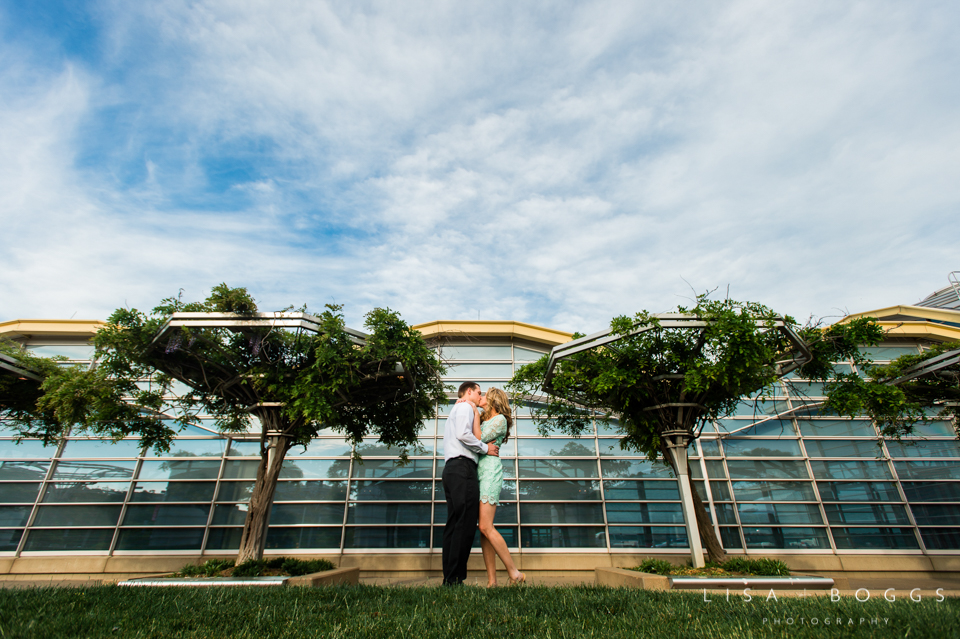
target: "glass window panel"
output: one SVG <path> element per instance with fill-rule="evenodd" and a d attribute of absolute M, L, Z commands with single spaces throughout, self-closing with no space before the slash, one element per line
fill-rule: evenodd
<path fill-rule="evenodd" d="M 611 548 L 688 548 L 686 532 L 683 527 L 661 526 L 648 527 L 632 526 L 609 526 Z"/>
<path fill-rule="evenodd" d="M 568 548 L 583 547 L 606 548 L 606 538 L 604 527 L 598 526 L 565 527 L 559 526 L 537 527 L 529 527 L 523 526 L 521 530 L 521 546 L 525 548 Z"/>
<path fill-rule="evenodd" d="M 342 531 L 342 527 L 311 527 L 289 528 L 275 528 L 271 526 L 268 530 L 266 542 L 266 548 L 271 549 L 339 549 Z"/>
<path fill-rule="evenodd" d="M 769 399 L 771 400 L 741 401 L 733 414 L 737 416 L 743 416 L 760 417 L 776 415 L 780 413 L 788 411 L 790 407 L 785 400 Z"/>
<path fill-rule="evenodd" d="M 235 440 L 231 440 L 228 452 L 228 456 L 260 457 L 260 445 L 259 441 L 245 440 Z"/>
<path fill-rule="evenodd" d="M 816 504 L 784 504 L 751 503 L 737 505 L 742 525 L 789 524 L 823 525 L 823 520 L 819 508 Z"/>
<path fill-rule="evenodd" d="M 212 521 L 212 525 L 244 525 L 249 508 L 248 504 L 217 504 L 214 509 L 214 515 Z"/>
<path fill-rule="evenodd" d="M 123 522 L 123 526 L 183 526 L 206 525 L 210 508 L 209 504 L 173 505 L 128 505 Z"/>
<path fill-rule="evenodd" d="M 599 481 L 568 481 L 564 480 L 544 481 L 525 480 L 520 482 L 519 493 L 522 501 L 555 500 L 571 501 L 578 500 L 600 500 Z"/>
<path fill-rule="evenodd" d="M 640 500 L 644 501 L 655 500 L 680 500 L 679 489 L 676 481 L 644 481 L 624 480 L 612 481 L 608 480 L 603 482 L 604 495 L 606 500 Z"/>
<path fill-rule="evenodd" d="M 33 525 L 40 527 L 69 526 L 117 526 L 122 506 L 39 506 Z"/>
<path fill-rule="evenodd" d="M 553 503 L 549 504 L 521 503 L 520 508 L 520 521 L 526 524 L 603 524 L 603 512 L 601 503 Z"/>
<path fill-rule="evenodd" d="M 48 484 L 43 499 L 43 503 L 69 503 L 92 502 L 121 502 L 125 499 L 129 486 L 129 482 L 58 482 Z"/>
<path fill-rule="evenodd" d="M 691 481 L 692 488 L 697 494 L 700 498 L 702 502 L 706 503 L 708 500 L 706 489 L 705 481 Z"/>
<path fill-rule="evenodd" d="M 864 355 L 875 361 L 888 360 L 892 360 L 906 354 L 916 355 L 918 352 L 917 348 L 913 346 L 879 346 L 875 347 L 861 347 L 860 352 Z"/>
<path fill-rule="evenodd" d="M 35 501 L 41 485 L 40 483 L 13 482 L 0 484 L 0 503 L 32 503 Z"/>
<path fill-rule="evenodd" d="M 204 532 L 204 528 L 164 528 L 149 527 L 141 528 L 120 529 L 116 549 L 121 551 L 140 550 L 200 550 Z"/>
<path fill-rule="evenodd" d="M 698 479 L 702 480 L 704 478 L 703 471 L 700 465 L 699 460 L 693 459 L 688 461 L 688 471 L 690 479 Z"/>
<path fill-rule="evenodd" d="M 136 458 L 140 453 L 141 443 L 136 439 L 126 439 L 116 442 L 105 440 L 76 439 L 68 440 L 64 448 L 61 458 Z"/>
<path fill-rule="evenodd" d="M 635 451 L 620 449 L 621 440 L 617 439 L 598 439 L 599 453 L 601 457 L 636 457 L 645 458 L 646 454 Z"/>
<path fill-rule="evenodd" d="M 226 439 L 177 439 L 172 441 L 168 452 L 158 453 L 151 449 L 145 450 L 145 456 L 150 457 L 219 457 L 223 455 L 224 450 L 226 443 Z"/>
<path fill-rule="evenodd" d="M 274 498 L 274 502 L 285 501 L 343 501 L 346 497 L 346 482 L 338 481 L 307 481 L 301 482 L 279 481 L 277 487 Z"/>
<path fill-rule="evenodd" d="M 731 479 L 743 478 L 748 479 L 761 479 L 765 478 L 778 479 L 803 479 L 810 478 L 804 461 L 770 460 L 728 460 L 727 465 Z"/>
<path fill-rule="evenodd" d="M 879 440 L 851 440 L 839 439 L 821 440 L 805 439 L 804 443 L 809 457 L 864 457 L 883 458 L 883 453 L 879 445 Z"/>
<path fill-rule="evenodd" d="M 705 462 L 707 470 L 707 476 L 712 479 L 721 479 L 726 478 L 726 470 L 723 462 L 721 461 L 710 460 Z"/>
<path fill-rule="evenodd" d="M 873 502 L 880 501 L 902 501 L 894 483 L 888 482 L 817 482 L 817 486 L 823 501 L 842 501 L 846 502 L 869 501 Z"/>
<path fill-rule="evenodd" d="M 138 482 L 135 486 L 132 501 L 137 502 L 208 502 L 212 500 L 216 486 L 216 482 Z"/>
<path fill-rule="evenodd" d="M 229 482 L 221 482 L 217 498 L 218 501 L 247 501 L 251 497 L 254 486 L 254 482 L 233 481 Z M 282 483 L 278 482 L 278 492 Z M 275 500 L 277 499 L 275 494 Z"/>
<path fill-rule="evenodd" d="M 877 433 L 872 423 L 866 420 L 835 419 L 825 419 L 813 420 L 807 419 L 798 421 L 802 436 L 839 437 L 876 437 Z"/>
<path fill-rule="evenodd" d="M 516 486 L 516 481 L 504 481 L 502 485 L 499 501 L 516 501 L 517 497 Z M 440 502 L 445 501 L 445 496 L 443 486 L 441 481 L 435 482 L 434 500 Z"/>
<path fill-rule="evenodd" d="M 518 524 L 517 504 L 509 502 L 505 502 L 501 501 L 495 512 L 494 522 L 499 525 L 502 524 Z M 434 524 L 444 525 L 447 519 L 447 509 L 446 504 L 441 502 L 434 505 Z"/>
<path fill-rule="evenodd" d="M 960 461 L 898 461 L 894 463 L 899 478 L 903 480 L 908 479 L 960 479 Z"/>
<path fill-rule="evenodd" d="M 960 529 L 955 528 L 924 528 L 920 529 L 920 533 L 925 545 L 928 550 L 960 550 Z"/>
<path fill-rule="evenodd" d="M 390 501 L 411 500 L 430 501 L 433 488 L 431 481 L 376 481 L 365 480 L 352 482 L 350 486 L 350 499 L 360 501 Z"/>
<path fill-rule="evenodd" d="M 915 520 L 918 525 L 949 525 L 960 526 L 960 505 L 950 504 L 938 504 L 934 505 L 920 504 L 911 504 L 911 510 Z"/>
<path fill-rule="evenodd" d="M 18 444 L 15 440 L 8 439 L 4 440 L 0 440 L 0 458 L 7 459 L 47 459 L 55 457 L 57 450 L 57 445 L 44 446 L 42 441 L 36 440 L 21 440 Z"/>
<path fill-rule="evenodd" d="M 712 495 L 714 501 L 731 501 L 732 499 L 728 482 L 720 482 L 712 481 L 710 483 Z M 748 482 L 740 482 L 743 483 L 750 483 Z"/>
<path fill-rule="evenodd" d="M 733 486 L 733 491 L 737 501 L 817 501 L 812 487 L 809 482 L 764 482 L 734 481 Z"/>
<path fill-rule="evenodd" d="M 541 436 L 538 430 L 537 422 L 532 419 L 518 418 L 514 420 L 513 430 L 513 434 L 517 436 L 532 437 L 536 437 Z M 553 422 L 548 422 L 548 424 L 553 424 Z"/>
<path fill-rule="evenodd" d="M 954 440 L 901 440 L 900 442 L 892 441 L 885 442 L 892 457 L 960 457 L 960 441 Z"/>
<path fill-rule="evenodd" d="M 820 382 L 798 381 L 792 380 L 787 385 L 791 396 L 802 398 L 815 397 L 819 398 L 824 396 L 823 391 L 824 384 Z"/>
<path fill-rule="evenodd" d="M 23 530 L 0 530 L 0 552 L 13 552 L 18 548 L 20 539 L 23 533 Z"/>
<path fill-rule="evenodd" d="M 238 550 L 242 534 L 242 528 L 237 527 L 235 528 L 209 528 L 206 550 Z M 268 538 L 271 531 L 268 528 Z"/>
<path fill-rule="evenodd" d="M 790 457 L 801 456 L 799 444 L 796 440 L 788 439 L 752 439 L 748 440 L 734 439 L 724 439 L 724 449 L 728 457 L 748 456 L 753 457 Z"/>
<path fill-rule="evenodd" d="M 791 527 L 768 527 L 760 528 L 743 526 L 747 549 L 758 548 L 801 549 L 811 548 L 816 549 L 829 549 L 830 546 L 825 529 L 819 528 Z"/>
<path fill-rule="evenodd" d="M 614 436 L 619 437 L 622 433 L 620 429 L 619 421 L 615 419 L 610 419 L 608 423 L 605 423 L 602 419 L 598 418 L 595 422 L 596 431 L 599 436 Z"/>
<path fill-rule="evenodd" d="M 611 524 L 684 524 L 682 508 L 681 503 L 606 503 L 607 521 Z M 570 523 L 588 523 L 571 521 Z M 528 522 L 523 518 L 524 523 Z"/>
<path fill-rule="evenodd" d="M 421 504 L 408 504 L 404 503 L 386 504 L 365 504 L 350 503 L 347 510 L 347 523 L 372 525 L 381 524 L 430 524 L 431 511 L 431 505 L 427 503 Z"/>
<path fill-rule="evenodd" d="M 513 357 L 511 346 L 507 345 L 444 345 L 439 348 L 438 354 L 442 360 L 511 360 Z"/>
<path fill-rule="evenodd" d="M 26 526 L 32 507 L 29 505 L 21 506 L 0 506 L 0 527 L 6 528 L 13 527 L 21 527 Z"/>
<path fill-rule="evenodd" d="M 114 534 L 114 529 L 73 529 L 57 530 L 51 529 L 31 530 L 24 545 L 24 551 L 95 551 L 108 550 Z"/>
<path fill-rule="evenodd" d="M 430 526 L 387 526 L 385 527 L 349 527 L 345 529 L 344 542 L 344 548 L 428 548 L 430 543 Z"/>
<path fill-rule="evenodd" d="M 746 437 L 785 437 L 795 436 L 796 431 L 791 420 L 780 420 L 772 419 L 761 422 L 749 427 L 751 420 L 744 420 L 724 419 L 718 421 L 719 430 L 723 433 L 727 433 L 736 432 L 737 436 Z"/>
<path fill-rule="evenodd" d="M 128 461 L 71 461 L 57 461 L 52 478 L 58 480 L 99 480 L 131 478 L 136 468 L 137 462 L 132 460 Z"/>
<path fill-rule="evenodd" d="M 571 439 L 553 438 L 555 439 L 521 439 L 518 444 L 520 455 L 525 457 L 542 456 L 560 457 L 565 456 L 596 457 L 595 441 L 591 438 Z"/>
<path fill-rule="evenodd" d="M 946 482 L 901 482 L 907 502 L 945 502 L 955 501 L 960 502 L 960 483 Z"/>
<path fill-rule="evenodd" d="M 216 479 L 220 468 L 220 461 L 208 460 L 194 460 L 183 459 L 183 460 L 143 461 L 139 474 L 139 479 L 176 480 L 207 479 Z"/>
<path fill-rule="evenodd" d="M 827 461 L 815 460 L 810 462 L 814 477 L 818 479 L 893 479 L 887 462 L 879 461 Z"/>
<path fill-rule="evenodd" d="M 420 478 L 429 479 L 433 477 L 433 459 L 414 459 L 404 466 L 398 466 L 394 460 L 364 460 L 363 463 L 354 462 L 353 469 L 353 477 L 360 478 Z"/>
<path fill-rule="evenodd" d="M 549 478 L 553 477 L 566 478 L 592 478 L 599 477 L 599 470 L 596 460 L 550 459 L 520 459 L 519 464 L 519 473 L 521 478 Z"/>
<path fill-rule="evenodd" d="M 957 435 L 950 422 L 944 421 L 932 421 L 930 422 L 919 422 L 913 425 L 913 433 L 918 436 L 927 437 L 936 437 L 940 436 L 947 437 L 956 437 Z"/>
<path fill-rule="evenodd" d="M 64 357 L 70 360 L 92 360 L 95 349 L 93 345 L 60 344 L 48 345 L 35 345 L 31 344 L 26 347 L 32 355 L 49 358 L 56 357 Z"/>
<path fill-rule="evenodd" d="M 662 460 L 652 461 L 645 459 L 616 460 L 608 459 L 601 459 L 601 470 L 604 477 L 609 478 L 654 478 L 675 479 L 674 470 Z"/>
<path fill-rule="evenodd" d="M 737 525 L 736 515 L 732 504 L 715 504 L 714 506 L 719 524 Z"/>
<path fill-rule="evenodd" d="M 398 446 L 389 446 L 376 442 L 358 444 L 356 448 L 357 453 L 365 457 L 386 456 L 394 458 L 399 457 L 405 448 Z M 432 456 L 434 453 L 435 440 L 433 438 L 417 440 L 423 449 L 415 450 L 412 446 L 406 449 L 408 456 L 421 456 L 428 455 Z"/>
<path fill-rule="evenodd" d="M 519 362 L 527 362 L 539 360 L 542 356 L 548 353 L 514 346 L 514 359 Z"/>
<path fill-rule="evenodd" d="M 344 512 L 343 504 L 324 504 L 302 503 L 300 504 L 274 504 L 271 510 L 270 521 L 270 526 L 279 525 L 328 524 L 342 525 Z M 405 504 L 403 508 L 408 509 L 417 505 Z M 427 511 L 429 515 L 429 505 Z"/>
<path fill-rule="evenodd" d="M 832 528 L 831 531 L 838 549 L 910 549 L 919 547 L 913 529 L 907 528 Z"/>
<path fill-rule="evenodd" d="M 508 379 L 512 377 L 513 373 L 513 365 L 505 363 L 501 364 L 496 364 L 492 363 L 488 364 L 466 363 L 459 364 L 449 363 L 447 365 L 448 371 L 444 378 L 469 379 Z"/>
<path fill-rule="evenodd" d="M 295 459 L 303 457 L 347 457 L 351 456 L 353 450 L 352 446 L 341 438 L 318 438 L 312 440 L 305 449 L 301 447 L 292 448 L 287 454 L 286 459 Z M 373 444 L 366 444 L 369 446 Z"/>
<path fill-rule="evenodd" d="M 729 527 L 720 527 L 721 539 L 721 543 L 725 549 L 742 549 L 743 545 L 739 532 L 739 528 Z"/>
<path fill-rule="evenodd" d="M 837 504 L 825 504 L 824 507 L 829 523 L 834 524 L 870 525 L 885 524 L 910 524 L 904 506 L 897 504 Z"/>
<path fill-rule="evenodd" d="M 283 479 L 307 479 L 346 478 L 349 472 L 350 464 L 349 460 L 309 460 L 305 459 L 295 460 L 287 458 L 284 462 L 279 477 Z"/>
<path fill-rule="evenodd" d="M 254 479 L 256 478 L 259 461 L 247 460 L 242 461 L 234 460 L 229 460 L 224 463 L 223 478 L 228 479 Z"/>
<path fill-rule="evenodd" d="M 711 439 L 699 439 L 704 457 L 717 457 L 721 456 L 719 440 Z"/>

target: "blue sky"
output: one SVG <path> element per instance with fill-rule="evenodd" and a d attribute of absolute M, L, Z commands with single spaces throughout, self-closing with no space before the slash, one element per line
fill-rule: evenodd
<path fill-rule="evenodd" d="M 265 309 L 339 302 L 354 326 L 372 306 L 390 306 L 412 323 L 443 319 L 513 319 L 569 330 L 598 331 L 616 314 L 671 310 L 698 292 L 718 288 L 804 319 L 918 301 L 960 267 L 957 218 L 960 199 L 960 7 L 955 3 L 849 2 L 439 2 L 191 1 L 0 2 L 0 217 L 5 238 L 0 256 L 0 319 L 51 317 L 105 318 L 118 305 L 145 309 L 182 288 L 187 298 L 202 298 L 216 282 L 247 286 Z"/>

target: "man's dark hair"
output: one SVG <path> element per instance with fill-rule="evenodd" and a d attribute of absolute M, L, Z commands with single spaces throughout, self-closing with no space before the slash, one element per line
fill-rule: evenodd
<path fill-rule="evenodd" d="M 462 398 L 465 393 L 471 389 L 475 387 L 479 389 L 479 383 L 468 381 L 461 384 L 458 390 L 458 398 Z"/>

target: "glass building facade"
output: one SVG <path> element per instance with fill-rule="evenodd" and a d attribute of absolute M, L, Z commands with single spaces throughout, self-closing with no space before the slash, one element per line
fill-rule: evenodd
<path fill-rule="evenodd" d="M 949 422 L 933 422 L 918 429 L 917 437 L 896 442 L 882 439 L 871 421 L 818 414 L 819 385 L 794 378 L 777 385 L 766 397 L 745 397 L 734 415 L 708 426 L 689 450 L 691 475 L 726 549 L 732 553 L 960 553 L 960 446 Z M 16 443 L 10 430 L 0 431 L 0 557 L 45 554 L 232 554 L 237 548 L 260 453 L 257 437 L 223 437 L 210 428 L 190 427 L 163 456 L 142 450 L 134 438 L 115 443 L 74 437 L 53 448 L 29 439 Z M 592 432 L 578 438 L 539 432 L 527 410 L 520 409 L 509 441 L 500 449 L 505 481 L 495 522 L 513 552 L 684 553 L 688 547 L 677 482 L 669 466 L 620 449 L 616 423 L 594 422 Z M 353 449 L 334 433 L 322 433 L 307 447 L 290 450 L 276 492 L 267 541 L 268 552 L 304 554 L 371 552 L 439 553 L 446 510 L 441 483 L 444 420 L 451 404 L 444 404 L 420 430 L 420 446 L 404 467 L 395 464 L 399 452 L 368 441 L 357 448 L 363 463 L 352 459 Z M 549 347 L 517 337 L 445 338 L 441 354 L 450 364 L 448 383 L 455 389 L 465 379 L 501 388 L 519 365 L 538 359 Z M 30 343 L 35 352 L 83 362 L 92 354 L 86 345 Z M 871 351 L 877 362 L 922 348 L 915 342 L 898 342 Z"/>

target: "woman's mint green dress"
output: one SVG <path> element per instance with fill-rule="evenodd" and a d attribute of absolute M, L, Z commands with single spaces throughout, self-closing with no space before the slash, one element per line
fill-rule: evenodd
<path fill-rule="evenodd" d="M 491 456 L 481 456 L 478 463 L 478 473 L 480 489 L 480 502 L 498 506 L 503 477 L 503 468 L 499 457 Z M 502 415 L 498 415 L 481 423 L 481 440 L 485 443 L 494 443 L 498 446 L 502 445 L 507 433 L 507 419 Z"/>

